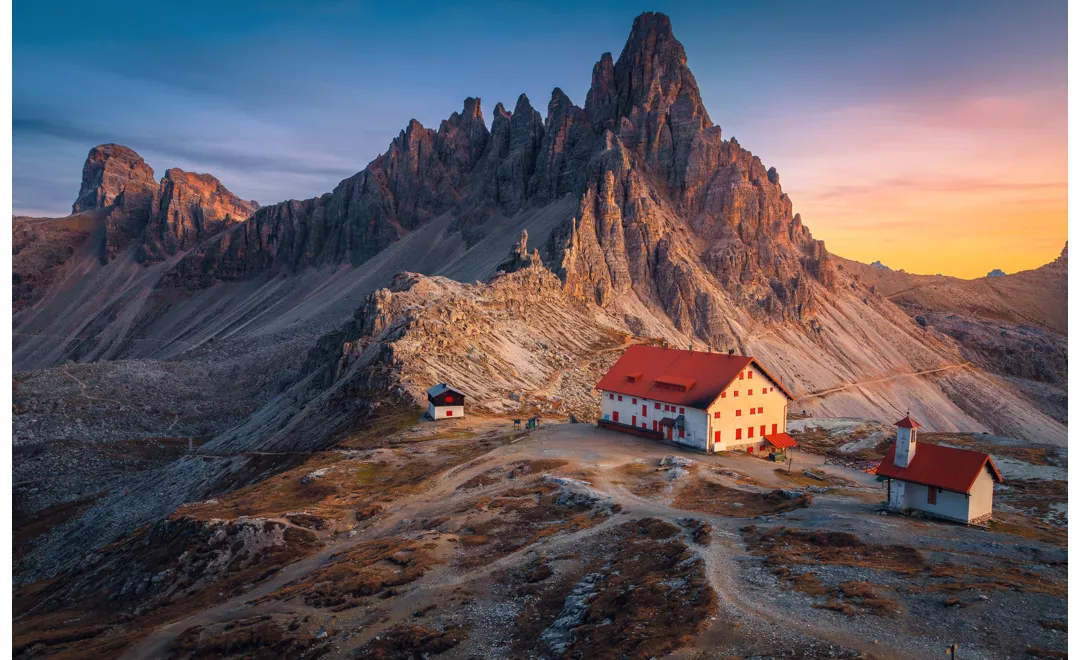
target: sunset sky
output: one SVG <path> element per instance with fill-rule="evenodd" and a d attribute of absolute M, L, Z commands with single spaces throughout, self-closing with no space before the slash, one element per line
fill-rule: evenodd
<path fill-rule="evenodd" d="M 123 143 L 142 154 L 160 177 L 169 166 L 212 173 L 236 194 L 264 204 L 322 194 L 375 158 L 412 117 L 431 127 L 460 107 L 465 96 L 481 96 L 486 118 L 498 100 L 511 107 L 521 91 L 543 109 L 555 85 L 583 105 L 593 64 L 604 51 L 620 52 L 635 14 L 645 9 L 669 13 L 713 121 L 780 173 L 781 183 L 814 235 L 837 255 L 921 273 L 979 277 L 996 267 L 1011 272 L 1039 266 L 1057 257 L 1067 237 L 1067 7 L 1065 2 L 851 2 L 685 3 L 563 2 L 459 5 L 274 0 L 258 3 L 88 3 L 16 0 L 13 12 L 13 87 L 14 213 L 64 216 L 77 193 L 83 160 L 91 146 L 105 142 Z"/>

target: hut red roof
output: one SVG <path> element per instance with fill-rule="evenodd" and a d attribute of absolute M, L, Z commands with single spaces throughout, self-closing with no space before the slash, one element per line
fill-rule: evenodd
<path fill-rule="evenodd" d="M 894 424 L 894 426 L 912 429 L 916 429 L 922 427 L 919 423 L 910 417 L 910 415 L 905 415 L 905 417 Z"/>
<path fill-rule="evenodd" d="M 797 446 L 797 442 L 786 433 L 777 433 L 779 434 L 766 435 L 765 440 L 775 447 L 781 449 Z"/>
<path fill-rule="evenodd" d="M 681 350 L 654 346 L 635 345 L 629 347 L 595 387 L 601 390 L 705 410 L 751 363 L 788 398 L 795 397 L 753 357 Z"/>
<path fill-rule="evenodd" d="M 915 447 L 915 454 L 906 468 L 897 467 L 894 462 L 895 442 L 890 448 L 877 469 L 877 476 L 895 479 L 967 494 L 980 474 L 988 466 L 994 479 L 1001 483 L 1002 477 L 988 454 L 974 451 L 918 442 Z"/>

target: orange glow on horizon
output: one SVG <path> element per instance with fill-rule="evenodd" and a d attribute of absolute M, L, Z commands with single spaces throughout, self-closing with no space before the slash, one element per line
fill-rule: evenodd
<path fill-rule="evenodd" d="M 967 97 L 945 101 L 907 98 L 831 111 L 782 117 L 783 133 L 773 138 L 782 184 L 810 231 L 834 254 L 867 263 L 877 260 L 894 269 L 923 274 L 940 274 L 966 278 L 982 277 L 997 267 L 1009 273 L 1040 267 L 1058 257 L 1067 240 L 1067 94 L 1065 88 L 1020 94 L 1014 97 Z"/>

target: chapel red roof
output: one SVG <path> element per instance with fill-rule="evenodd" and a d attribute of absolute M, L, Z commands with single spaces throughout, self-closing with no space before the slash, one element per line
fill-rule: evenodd
<path fill-rule="evenodd" d="M 894 422 L 894 426 L 912 429 L 916 429 L 921 427 L 921 425 L 907 414 L 904 418 L 895 423 Z"/>
<path fill-rule="evenodd" d="M 642 345 L 634 345 L 629 347 L 595 387 L 600 390 L 701 409 L 707 408 L 751 363 L 787 397 L 795 397 L 753 357 L 692 351 Z"/>
<path fill-rule="evenodd" d="M 764 439 L 775 447 L 781 449 L 797 446 L 797 442 L 786 433 L 777 433 L 779 434 L 766 435 Z"/>
<path fill-rule="evenodd" d="M 986 453 L 919 442 L 915 446 L 915 454 L 905 469 L 894 464 L 895 442 L 890 448 L 877 469 L 877 476 L 891 478 L 962 493 L 968 494 L 977 478 L 988 465 L 992 475 L 1000 484 L 1002 478 L 991 457 Z"/>

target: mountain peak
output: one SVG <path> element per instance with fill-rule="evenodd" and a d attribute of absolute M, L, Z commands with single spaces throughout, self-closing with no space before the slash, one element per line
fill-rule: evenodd
<path fill-rule="evenodd" d="M 129 186 L 134 190 L 148 186 L 157 186 L 152 168 L 134 150 L 121 145 L 109 143 L 96 146 L 90 150 L 84 164 L 79 194 L 72 206 L 73 213 L 103 208 L 112 204 Z"/>

